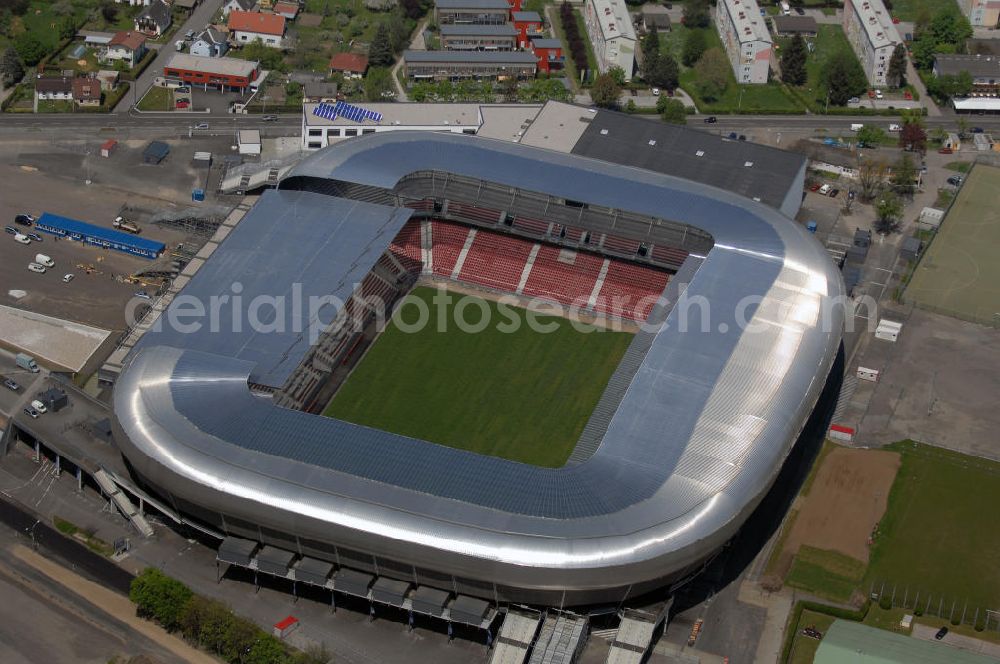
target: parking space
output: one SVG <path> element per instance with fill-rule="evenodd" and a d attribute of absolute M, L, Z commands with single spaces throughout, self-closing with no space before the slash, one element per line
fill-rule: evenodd
<path fill-rule="evenodd" d="M 209 88 L 207 90 L 203 88 L 193 87 L 190 94 L 192 101 L 192 108 L 198 111 L 202 111 L 207 108 L 214 114 L 222 114 L 230 112 L 233 103 L 245 101 L 249 96 L 249 94 L 245 96 L 235 92 L 221 92 L 217 89 Z M 197 116 L 198 112 L 192 115 Z"/>

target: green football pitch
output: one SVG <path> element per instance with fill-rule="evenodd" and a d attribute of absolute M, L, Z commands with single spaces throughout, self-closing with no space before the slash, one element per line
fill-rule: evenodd
<path fill-rule="evenodd" d="M 496 303 L 465 295 L 450 294 L 453 299 L 472 298 L 465 307 L 432 302 L 436 289 L 419 287 L 398 307 L 392 323 L 380 335 L 324 411 L 324 415 L 428 441 L 539 466 L 558 467 L 565 463 L 610 377 L 632 339 L 632 334 L 592 328 L 586 333 L 562 318 L 533 315 L 538 324 L 529 327 L 523 309 L 508 307 L 503 313 Z M 490 323 L 480 331 L 458 329 L 456 317 L 474 325 L 482 320 L 483 312 L 488 310 Z M 421 305 L 428 314 L 428 325 L 418 326 Z M 522 323 L 511 331 L 512 313 Z"/>

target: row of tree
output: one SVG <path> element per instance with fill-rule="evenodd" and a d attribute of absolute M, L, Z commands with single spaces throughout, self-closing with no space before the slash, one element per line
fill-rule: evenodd
<path fill-rule="evenodd" d="M 560 78 L 538 78 L 520 84 L 513 77 L 509 77 L 496 85 L 491 81 L 464 80 L 457 83 L 445 80 L 434 83 L 424 82 L 414 83 L 409 92 L 409 97 L 416 102 L 476 102 L 493 103 L 499 98 L 506 103 L 540 103 L 550 100 L 568 101 L 571 95 Z"/>
<path fill-rule="evenodd" d="M 643 56 L 643 76 L 648 84 L 673 92 L 679 85 L 679 70 L 678 65 L 672 54 L 667 50 L 662 50 L 658 30 L 654 24 L 644 38 L 641 45 Z"/>
<path fill-rule="evenodd" d="M 129 599 L 136 604 L 138 615 L 154 620 L 169 632 L 179 632 L 189 642 L 200 646 L 233 664 L 325 664 L 330 658 L 324 650 L 294 651 L 286 647 L 284 643 L 259 628 L 252 622 L 237 615 L 225 604 L 193 593 L 187 586 L 154 568 L 147 568 L 132 581 Z"/>
<path fill-rule="evenodd" d="M 408 43 L 410 34 L 413 28 L 413 19 L 409 18 L 404 19 L 403 15 L 397 11 L 392 12 L 385 18 L 379 21 L 368 50 L 369 64 L 374 67 L 388 67 L 392 65 L 396 54 L 404 49 Z"/>
<path fill-rule="evenodd" d="M 580 33 L 578 24 L 575 13 L 572 7 L 569 3 L 564 1 L 560 6 L 560 22 L 569 48 L 570 56 L 578 72 L 583 72 L 587 70 L 589 65 L 587 56 L 586 45 Z"/>

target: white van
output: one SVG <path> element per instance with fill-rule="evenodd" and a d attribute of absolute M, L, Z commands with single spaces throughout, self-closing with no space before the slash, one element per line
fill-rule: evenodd
<path fill-rule="evenodd" d="M 850 131 L 857 132 L 864 128 L 864 124 L 860 123 L 853 123 L 850 127 Z"/>
<path fill-rule="evenodd" d="M 54 262 L 49 256 L 40 253 L 35 255 L 35 262 L 49 268 L 54 267 Z"/>
<path fill-rule="evenodd" d="M 788 2 L 784 0 L 780 3 L 781 11 L 784 16 L 788 16 L 791 14 L 791 10 L 790 6 Z"/>

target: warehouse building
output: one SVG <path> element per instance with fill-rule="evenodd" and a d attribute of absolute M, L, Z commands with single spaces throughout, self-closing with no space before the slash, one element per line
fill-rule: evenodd
<path fill-rule="evenodd" d="M 146 258 L 155 259 L 166 249 L 164 243 L 144 238 L 131 234 L 48 213 L 44 213 L 35 223 L 35 227 L 40 231 L 60 237 L 82 242 L 86 244 L 108 248 Z"/>
<path fill-rule="evenodd" d="M 164 76 L 168 79 L 179 80 L 189 84 L 242 92 L 258 82 L 260 74 L 259 63 L 227 57 L 201 57 L 178 52 L 174 53 L 164 68 Z"/>
<path fill-rule="evenodd" d="M 862 664 L 868 662 L 878 662 L 884 664 L 928 664 L 937 663 L 960 664 L 985 664 L 996 663 L 993 658 L 959 649 L 953 646 L 911 637 L 849 621 L 837 619 L 822 638 L 814 659 L 814 664 Z"/>

